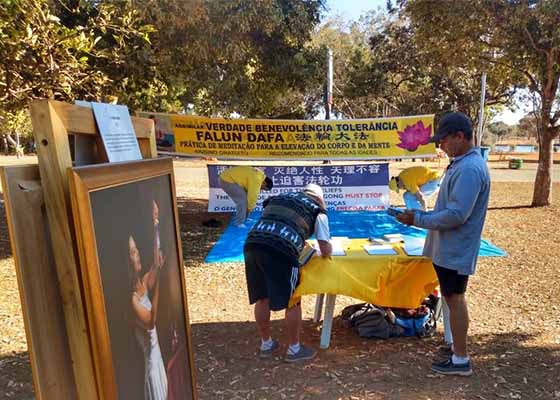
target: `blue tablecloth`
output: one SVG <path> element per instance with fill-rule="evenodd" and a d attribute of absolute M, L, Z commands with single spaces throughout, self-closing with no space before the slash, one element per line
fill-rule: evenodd
<path fill-rule="evenodd" d="M 331 231 L 331 236 L 343 236 L 351 238 L 358 238 L 381 237 L 385 234 L 399 233 L 405 236 L 420 238 L 426 238 L 426 230 L 407 226 L 398 222 L 384 211 L 379 212 L 363 211 L 352 211 L 350 212 L 329 212 L 329 223 Z M 209 263 L 224 262 L 243 262 L 243 245 L 250 228 L 240 228 L 229 225 L 206 257 L 205 262 Z M 495 256 L 502 257 L 508 255 L 504 251 L 486 240 L 482 240 L 479 255 L 483 257 Z M 252 212 L 246 224 L 251 227 L 260 217 L 260 213 Z"/>

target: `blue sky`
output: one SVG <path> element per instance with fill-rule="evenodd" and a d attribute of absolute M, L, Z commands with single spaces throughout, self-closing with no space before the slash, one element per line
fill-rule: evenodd
<path fill-rule="evenodd" d="M 348 20 L 357 20 L 361 15 L 370 10 L 380 7 L 385 8 L 386 0 L 328 0 L 327 7 L 330 9 L 328 15 L 330 16 L 339 15 Z"/>
<path fill-rule="evenodd" d="M 327 0 L 327 6 L 329 9 L 327 16 L 340 16 L 347 20 L 356 20 L 367 11 L 380 8 L 385 9 L 386 0 Z M 502 121 L 508 124 L 516 124 L 524 115 L 523 106 L 518 111 L 514 112 L 507 110 L 499 114 L 495 117 L 494 121 Z"/>

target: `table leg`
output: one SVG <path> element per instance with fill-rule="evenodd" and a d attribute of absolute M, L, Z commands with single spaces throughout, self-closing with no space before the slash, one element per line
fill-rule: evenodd
<path fill-rule="evenodd" d="M 316 299 L 315 309 L 314 313 L 313 322 L 317 323 L 321 320 L 322 310 L 323 306 L 324 294 L 317 294 Z"/>
<path fill-rule="evenodd" d="M 331 294 L 327 294 L 326 298 L 325 311 L 321 333 L 320 347 L 323 349 L 327 349 L 330 344 L 330 340 L 332 325 L 334 309 L 336 299 L 336 295 Z"/>

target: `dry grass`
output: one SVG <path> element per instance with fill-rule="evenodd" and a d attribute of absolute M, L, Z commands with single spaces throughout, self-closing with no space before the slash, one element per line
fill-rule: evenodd
<path fill-rule="evenodd" d="M 429 372 L 429 365 L 441 340 L 441 334 L 429 339 L 399 339 L 387 341 L 363 340 L 350 333 L 335 319 L 330 350 L 321 351 L 316 359 L 305 365 L 286 365 L 278 358 L 263 363 L 254 357 L 257 338 L 251 307 L 247 303 L 244 273 L 242 264 L 204 264 L 203 259 L 221 233 L 221 228 L 207 228 L 201 225 L 202 220 L 214 217 L 225 222 L 229 216 L 222 214 L 207 215 L 207 181 L 202 164 L 194 162 L 176 162 L 176 176 L 180 207 L 181 233 L 183 242 L 199 397 L 205 399 L 492 399 L 560 399 L 560 279 L 559 275 L 560 211 L 560 184 L 554 183 L 553 206 L 535 209 L 529 207 L 533 185 L 528 182 L 503 182 L 495 178 L 484 237 L 509 252 L 507 258 L 480 258 L 478 272 L 471 280 L 468 297 L 472 323 L 470 329 L 471 349 L 476 375 L 470 379 L 437 377 Z M 6 233 L 4 209 L 0 204 L 0 399 L 33 399 L 30 369 L 13 262 Z M 304 300 L 304 341 L 318 348 L 320 325 L 311 322 L 314 299 L 308 296 Z M 276 313 L 273 322 L 274 334 L 285 342 L 281 313 Z M 356 300 L 341 297 L 337 302 L 337 311 Z M 524 172 L 495 169 L 492 174 L 515 174 Z M 404 164 L 393 164 L 392 173 Z"/>

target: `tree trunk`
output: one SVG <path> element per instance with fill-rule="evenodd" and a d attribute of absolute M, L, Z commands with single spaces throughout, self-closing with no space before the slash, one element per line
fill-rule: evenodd
<path fill-rule="evenodd" d="M 16 131 L 16 156 L 18 159 L 22 158 L 23 154 L 23 151 L 21 150 L 20 141 L 20 137 L 19 132 Z"/>
<path fill-rule="evenodd" d="M 542 136 L 539 141 L 539 158 L 536 178 L 535 180 L 532 204 L 533 207 L 547 206 L 550 205 L 550 201 L 552 188 L 552 182 L 551 175 L 553 163 L 553 147 L 552 145 L 554 137 L 548 130 L 544 129 Z"/>

